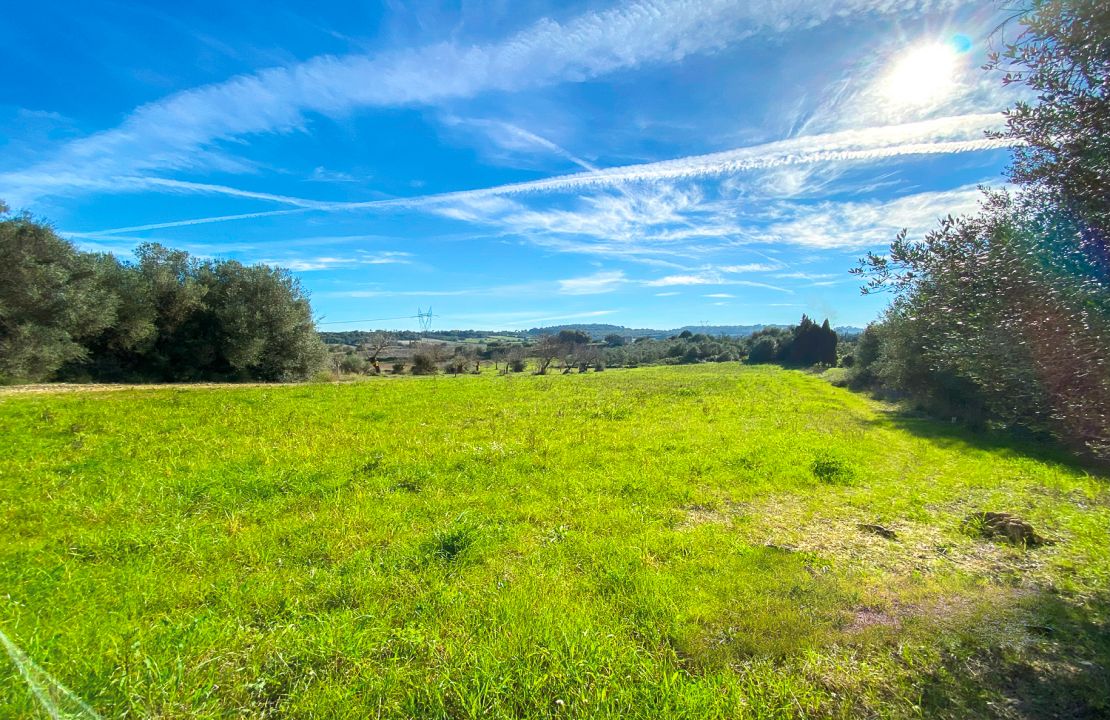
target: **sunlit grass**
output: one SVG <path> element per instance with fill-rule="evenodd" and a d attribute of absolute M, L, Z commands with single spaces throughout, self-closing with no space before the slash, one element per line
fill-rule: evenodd
<path fill-rule="evenodd" d="M 731 364 L 613 371 L 590 375 L 375 379 L 346 385 L 185 389 L 0 396 L 0 626 L 28 655 L 107 717 L 601 717 L 982 716 L 1006 707 L 1032 718 L 1046 708 L 1107 712 L 1110 493 L 1106 481 L 1041 452 L 908 417 L 803 373 Z M 1057 542 L 1029 551 L 989 542 L 968 532 L 962 519 L 976 510 L 1012 511 Z M 35 702 L 12 667 L 0 671 L 0 717 L 35 716 Z M 859 529 L 860 523 L 879 523 L 899 533 L 893 541 Z"/>

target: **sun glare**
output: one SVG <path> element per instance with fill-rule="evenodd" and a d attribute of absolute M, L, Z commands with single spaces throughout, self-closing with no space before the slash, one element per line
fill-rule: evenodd
<path fill-rule="evenodd" d="M 944 43 L 933 43 L 905 49 L 896 59 L 895 63 L 882 83 L 882 92 L 890 102 L 902 105 L 926 105 L 935 103 L 950 94 L 955 87 L 959 49 L 952 44 Z"/>

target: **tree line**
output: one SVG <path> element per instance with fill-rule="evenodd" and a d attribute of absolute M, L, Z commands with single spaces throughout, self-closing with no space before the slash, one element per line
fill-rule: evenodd
<path fill-rule="evenodd" d="M 603 371 L 607 368 L 635 367 L 645 365 L 748 361 L 754 363 L 778 363 L 794 367 L 835 366 L 838 362 L 838 335 L 831 328 L 827 319 L 820 326 L 804 314 L 798 325 L 785 328 L 768 327 L 745 338 L 684 331 L 668 338 L 631 337 L 611 332 L 599 341 L 583 330 L 565 329 L 533 339 L 523 340 L 512 338 L 490 340 L 483 344 L 438 342 L 433 336 L 412 341 L 390 332 L 363 332 L 350 336 L 358 345 L 330 344 L 330 367 L 336 374 L 381 374 L 385 372 L 421 374 L 481 372 L 482 363 L 492 363 L 502 373 L 523 372 L 530 367 L 534 373 Z"/>
<path fill-rule="evenodd" d="M 286 270 L 259 265 L 247 266 L 235 261 L 202 259 L 149 242 L 137 247 L 134 261 L 123 261 L 110 254 L 82 252 L 46 224 L 26 214 L 13 214 L 0 202 L 0 383 L 59 380 L 152 382 L 214 380 L 250 380 L 277 381 L 307 378 L 321 367 L 326 354 L 315 330 L 309 301 L 296 278 Z"/>
<path fill-rule="evenodd" d="M 1110 91 L 1110 5 L 1100 0 L 1035 0 L 1020 20 L 1021 30 L 990 57 L 986 70 L 1000 73 L 1002 85 L 1027 88 L 1036 100 L 1016 103 L 1006 112 L 1006 128 L 994 135 L 1012 141 L 1014 149 L 1007 175 L 1015 190 L 985 190 L 977 214 L 943 219 L 937 228 L 918 241 L 900 233 L 885 255 L 869 254 L 854 271 L 866 280 L 864 293 L 891 292 L 895 296 L 887 312 L 861 335 L 850 382 L 901 396 L 938 415 L 1050 437 L 1090 457 L 1110 462 Z"/>

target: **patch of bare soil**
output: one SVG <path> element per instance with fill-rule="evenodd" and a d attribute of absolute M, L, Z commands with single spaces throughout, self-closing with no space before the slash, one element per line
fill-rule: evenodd
<path fill-rule="evenodd" d="M 955 518 L 945 527 L 943 519 L 933 523 L 899 520 L 877 525 L 873 519 L 847 508 L 831 514 L 813 506 L 800 497 L 787 495 L 771 498 L 745 507 L 744 515 L 747 521 L 739 526 L 748 543 L 819 554 L 845 565 L 876 569 L 900 575 L 961 570 L 989 578 L 1017 572 L 1023 575 L 1035 575 L 1044 564 L 1046 554 L 1052 552 L 1051 547 L 1042 548 L 1036 552 L 1025 552 L 1018 548 L 990 542 L 960 532 L 960 518 Z"/>
<path fill-rule="evenodd" d="M 886 627 L 897 628 L 901 626 L 901 622 L 898 616 L 880 610 L 868 608 L 862 608 L 855 611 L 850 622 L 844 630 L 849 633 L 858 633 L 876 627 Z"/>
<path fill-rule="evenodd" d="M 694 504 L 682 508 L 685 515 L 677 525 L 677 529 L 686 530 L 706 524 L 732 526 L 734 518 L 738 512 L 737 506 L 729 504 L 722 507 L 700 504 Z"/>

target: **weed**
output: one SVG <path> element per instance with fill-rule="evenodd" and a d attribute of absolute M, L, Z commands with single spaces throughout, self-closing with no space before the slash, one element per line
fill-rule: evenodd
<path fill-rule="evenodd" d="M 850 464 L 842 458 L 827 451 L 823 451 L 816 456 L 811 465 L 811 471 L 816 478 L 823 483 L 843 485 L 849 484 L 855 480 L 855 472 Z"/>

